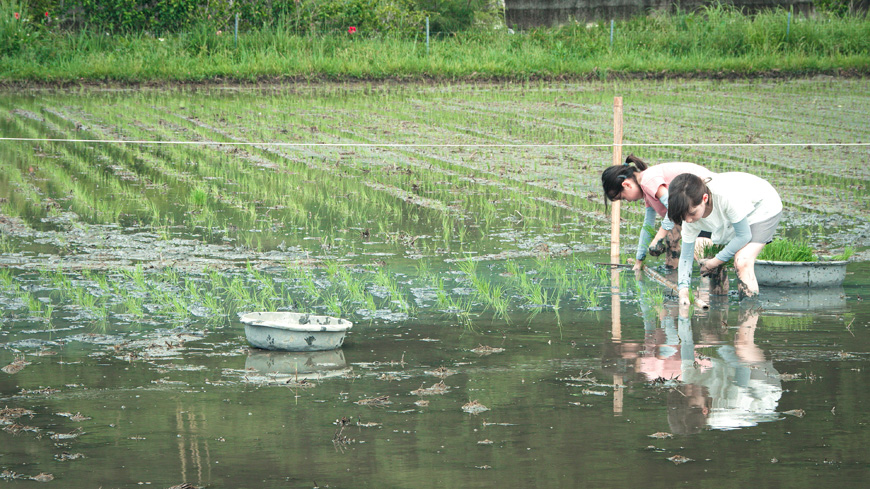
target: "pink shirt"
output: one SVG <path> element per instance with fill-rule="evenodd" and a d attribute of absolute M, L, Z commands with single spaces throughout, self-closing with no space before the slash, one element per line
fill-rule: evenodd
<path fill-rule="evenodd" d="M 665 216 L 667 213 L 667 208 L 655 196 L 658 190 L 661 185 L 669 186 L 670 182 L 678 175 L 685 173 L 691 173 L 703 179 L 713 176 L 714 173 L 699 165 L 693 163 L 683 162 L 673 162 L 671 163 L 665 163 L 652 166 L 642 172 L 641 179 L 639 183 L 643 193 L 646 206 L 654 209 L 659 216 Z"/>

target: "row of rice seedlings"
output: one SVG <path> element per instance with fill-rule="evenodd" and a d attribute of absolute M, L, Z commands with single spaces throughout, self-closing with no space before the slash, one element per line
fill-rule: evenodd
<path fill-rule="evenodd" d="M 475 297 L 483 302 L 486 307 L 492 307 L 497 316 L 505 316 L 507 312 L 509 301 L 504 287 L 500 284 L 495 284 L 491 281 L 481 276 L 476 272 L 477 262 L 470 258 L 458 262 L 458 267 L 470 281 L 475 291 Z"/>
<path fill-rule="evenodd" d="M 493 199 L 487 197 L 479 197 L 482 203 L 477 206 L 485 219 L 488 208 L 494 212 L 494 207 L 491 202 Z M 458 198 L 464 198 L 465 194 L 461 192 L 459 193 L 446 193 L 442 199 L 449 202 Z M 395 176 L 395 178 L 402 177 L 397 181 L 397 185 L 403 183 L 409 179 L 404 173 L 400 172 L 387 173 L 387 176 Z M 402 153 L 398 158 L 398 162 L 408 162 L 414 160 L 416 155 Z M 468 193 L 470 199 L 472 199 L 481 192 Z M 425 179 L 421 178 L 423 175 L 414 175 L 419 179 L 421 183 L 425 184 Z M 342 127 L 341 132 L 342 136 L 347 135 L 347 129 Z M 320 118 L 311 117 L 311 122 L 316 123 Z M 452 189 L 455 185 L 439 187 L 446 189 Z M 385 159 L 389 160 L 394 157 L 387 155 Z M 470 203 L 466 207 L 471 208 L 475 205 Z M 454 183 L 463 183 L 458 180 Z M 348 171 L 353 170 L 352 166 Z M 468 169 L 463 169 L 464 173 Z M 442 174 L 437 175 L 442 177 Z M 431 164 L 428 166 L 431 168 Z"/>
<path fill-rule="evenodd" d="M 16 297 L 24 306 L 27 310 L 30 317 L 37 318 L 50 322 L 53 313 L 54 307 L 50 302 L 44 303 L 34 294 L 20 285 L 17 277 L 8 269 L 0 269 L 0 289 Z"/>
<path fill-rule="evenodd" d="M 115 222 L 122 213 L 132 211 L 126 206 L 135 206 L 141 192 L 106 176 L 102 165 L 95 165 L 93 161 L 113 161 L 102 156 L 97 150 L 83 145 L 41 143 L 40 150 L 52 152 L 52 158 L 34 158 L 31 151 L 25 161 L 30 160 L 29 168 L 36 168 L 49 197 L 57 199 L 64 198 L 70 202 L 66 205 L 79 215 L 95 222 Z M 46 125 L 29 119 L 17 120 L 17 129 L 22 135 L 32 137 L 46 137 Z M 73 137 L 71 132 L 48 133 L 48 137 Z M 103 193 L 113 195 L 112 199 L 102 198 Z M 53 205 L 48 211 L 56 209 Z M 96 192 L 95 188 L 100 188 L 100 192 Z"/>
<path fill-rule="evenodd" d="M 407 313 L 411 312 L 411 306 L 405 295 L 399 286 L 397 280 L 390 275 L 385 269 L 381 268 L 376 272 L 373 283 L 387 290 L 391 303 L 396 304 L 401 311 Z"/>
<path fill-rule="evenodd" d="M 0 254 L 9 255 L 16 253 L 18 251 L 17 247 L 13 241 L 8 236 L 4 234 L 0 234 Z"/>

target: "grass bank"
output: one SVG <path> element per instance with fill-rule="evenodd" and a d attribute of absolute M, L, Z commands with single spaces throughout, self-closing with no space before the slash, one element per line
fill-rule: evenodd
<path fill-rule="evenodd" d="M 298 79 L 340 80 L 417 79 L 547 79 L 628 76 L 748 76 L 778 73 L 789 75 L 843 72 L 862 75 L 870 73 L 870 20 L 866 15 L 843 17 L 818 15 L 789 17 L 786 11 L 776 10 L 750 16 L 721 5 L 698 12 L 638 17 L 614 23 L 611 37 L 611 23 L 576 23 L 558 28 L 514 32 L 507 29 L 483 29 L 433 37 L 427 45 L 424 31 L 414 38 L 343 32 L 314 36 L 286 28 L 280 22 L 234 35 L 204 27 L 162 37 L 141 33 L 114 35 L 90 30 L 74 32 L 52 31 L 44 26 L 31 26 L 14 49 L 7 48 L 0 58 L 0 83 L 69 83 L 101 81 L 135 83 L 163 82 L 250 81 Z"/>

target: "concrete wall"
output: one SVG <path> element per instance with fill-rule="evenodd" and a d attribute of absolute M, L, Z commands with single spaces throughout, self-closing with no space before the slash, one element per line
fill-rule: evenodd
<path fill-rule="evenodd" d="M 575 19 L 581 21 L 604 20 L 626 18 L 653 10 L 671 10 L 675 4 L 684 10 L 690 10 L 713 3 L 711 0 L 510 0 L 505 0 L 507 26 L 523 28 L 560 25 Z M 792 6 L 795 12 L 808 12 L 812 10 L 813 0 L 735 0 L 729 2 L 748 11 L 752 11 L 779 6 L 786 8 Z"/>

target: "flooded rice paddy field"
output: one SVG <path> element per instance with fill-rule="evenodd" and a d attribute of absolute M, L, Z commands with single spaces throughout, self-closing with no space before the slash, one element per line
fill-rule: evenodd
<path fill-rule="evenodd" d="M 0 93 L 0 137 L 40 140 L 0 140 L 0 366 L 1 478 L 14 485 L 40 481 L 64 487 L 165 487 L 185 483 L 201 487 L 625 487 L 633 484 L 806 487 L 828 484 L 855 486 L 866 480 L 868 431 L 866 373 L 870 344 L 867 147 L 817 144 L 868 142 L 868 80 L 813 79 L 782 82 L 637 82 L 620 85 L 324 85 L 282 89 L 95 90 Z M 694 161 L 717 171 L 748 171 L 769 179 L 780 191 L 786 206 L 780 235 L 805 238 L 824 256 L 855 249 L 843 287 L 817 290 L 765 289 L 756 303 L 721 296 L 709 311 L 678 311 L 669 290 L 641 276 L 598 265 L 609 260 L 609 227 L 598 176 L 611 160 L 613 96 L 624 96 L 626 150 L 651 162 Z M 248 347 L 239 313 L 291 310 L 345 317 L 355 323 L 342 349 L 316 353 L 269 353 Z M 626 203 L 622 231 L 625 256 L 632 256 L 643 209 Z M 693 143 L 701 146 L 642 146 L 655 143 Z M 801 143 L 793 146 L 755 146 L 761 143 Z"/>

